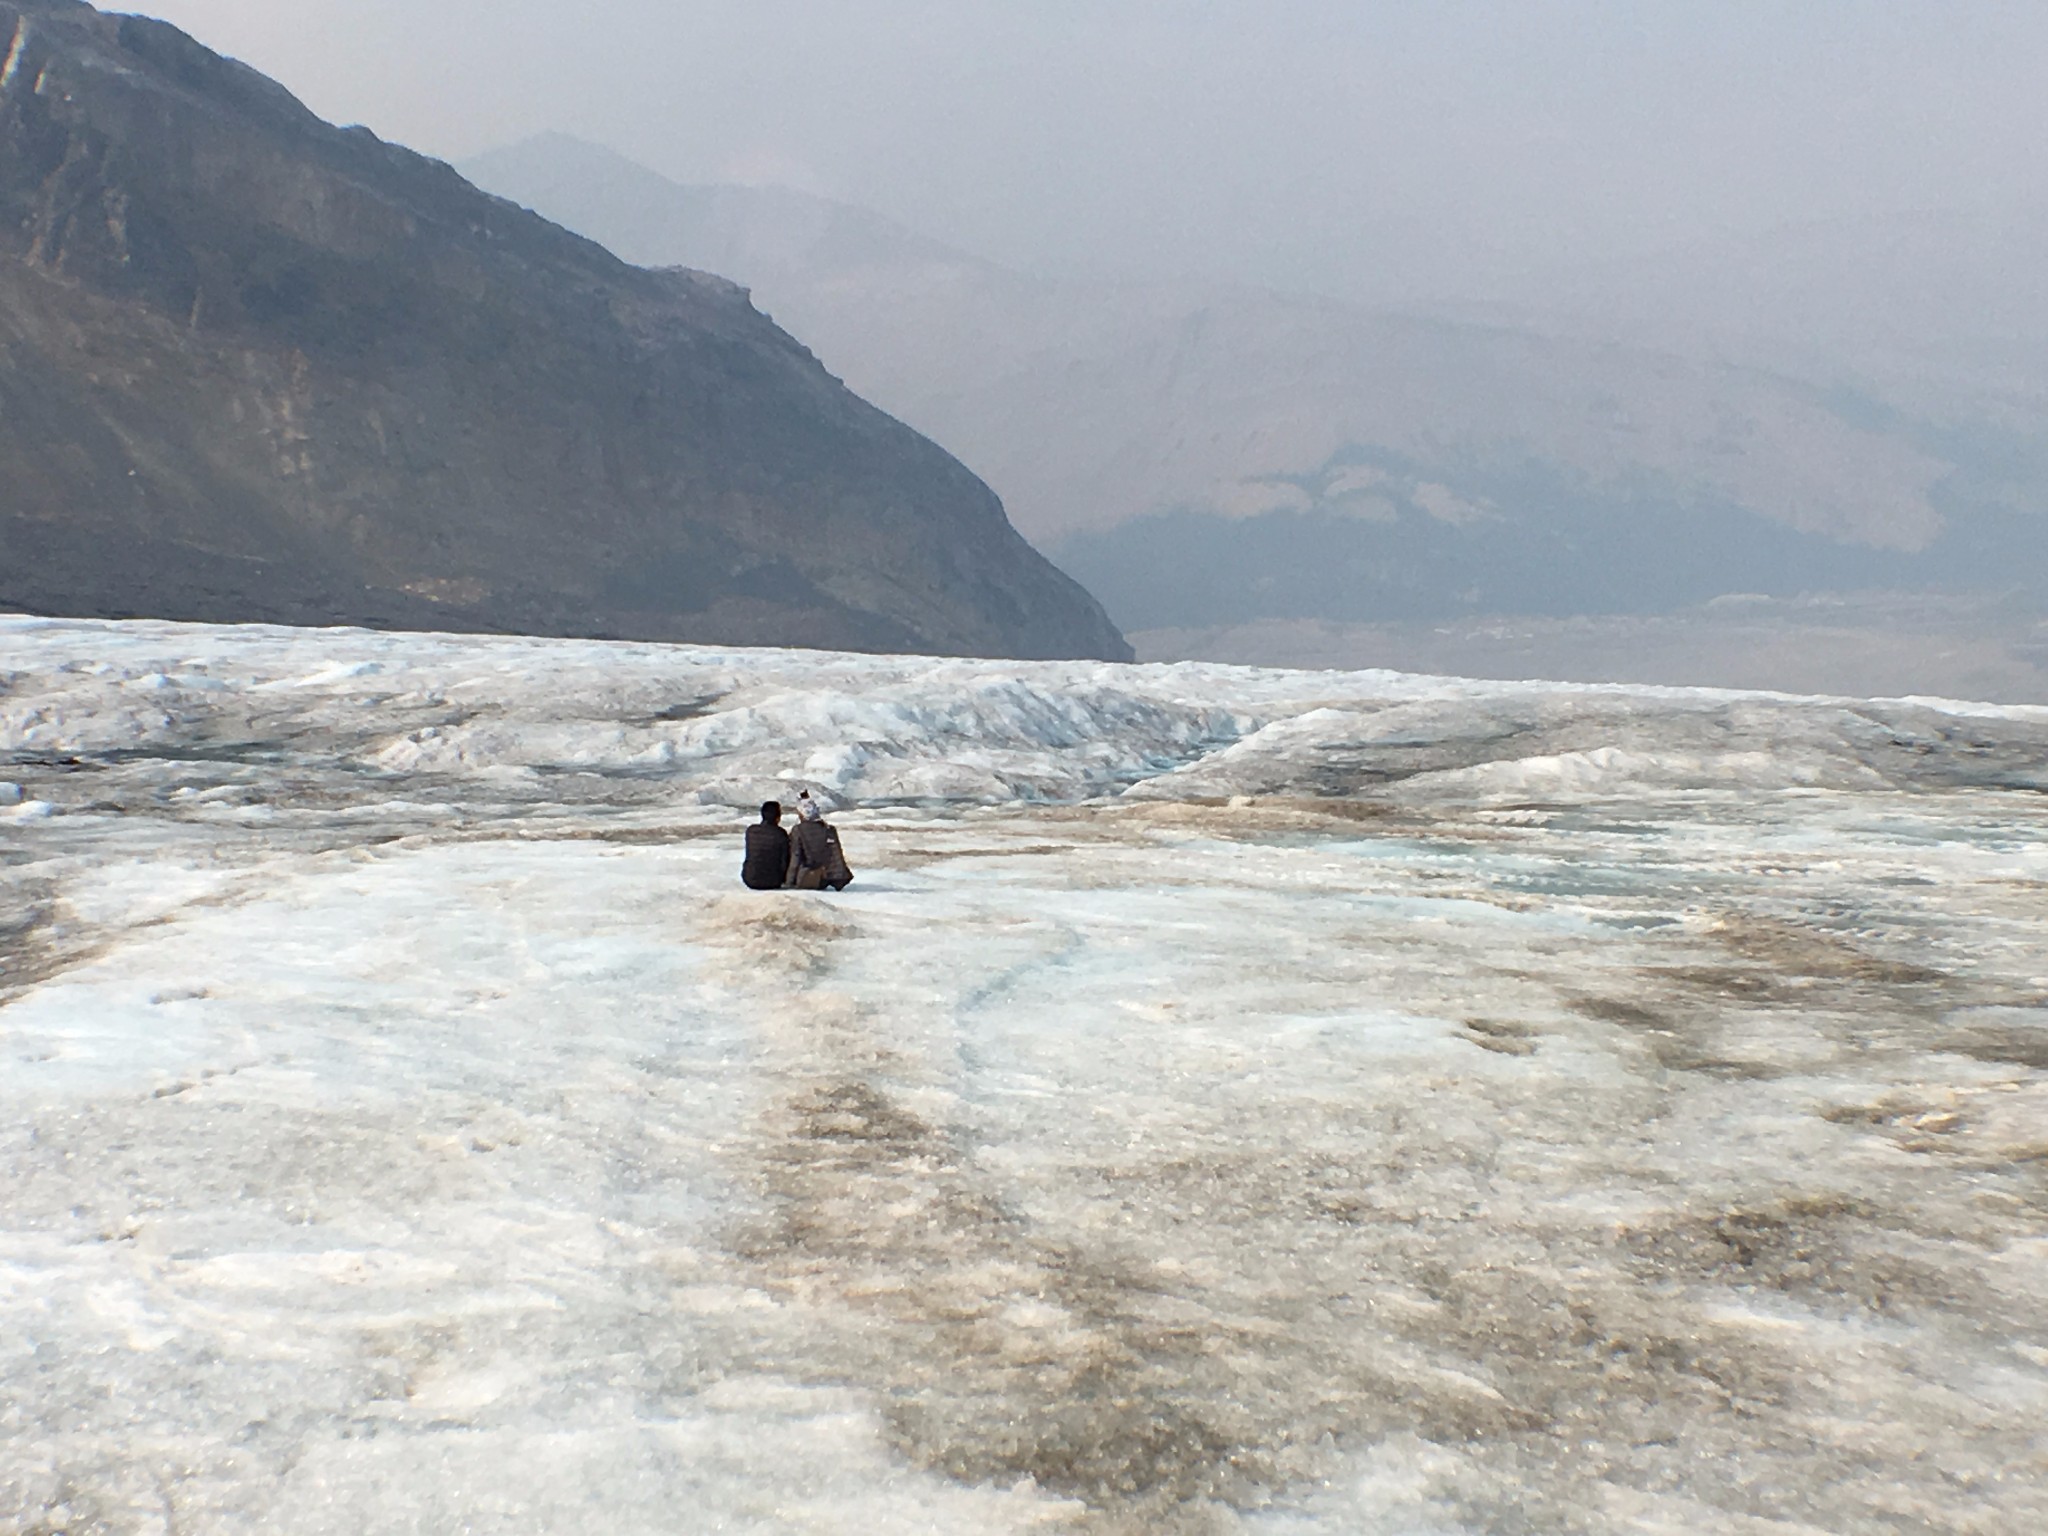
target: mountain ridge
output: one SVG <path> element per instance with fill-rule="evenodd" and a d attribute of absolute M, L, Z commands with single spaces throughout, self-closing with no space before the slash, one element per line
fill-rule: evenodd
<path fill-rule="evenodd" d="M 66 612 L 325 622 L 958 653 L 1128 657 L 1128 648 L 1092 599 L 1027 545 L 986 486 L 929 441 L 855 396 L 724 278 L 630 267 L 596 243 L 469 185 L 453 168 L 356 129 L 328 126 L 277 84 L 158 21 L 105 15 L 75 0 L 0 0 L 6 78 L 0 104 L 0 604 Z"/>

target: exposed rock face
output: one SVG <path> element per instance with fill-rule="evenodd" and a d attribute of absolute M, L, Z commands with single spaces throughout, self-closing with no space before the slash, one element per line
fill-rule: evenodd
<path fill-rule="evenodd" d="M 1024 543 L 987 487 L 943 451 L 850 393 L 731 283 L 693 271 L 646 271 L 468 184 L 446 165 L 319 120 L 276 84 L 153 20 L 105 15 L 73 0 L 0 0 L 0 606 L 67 613 L 378 624 L 1023 656 L 1129 656 L 1101 607 Z"/>

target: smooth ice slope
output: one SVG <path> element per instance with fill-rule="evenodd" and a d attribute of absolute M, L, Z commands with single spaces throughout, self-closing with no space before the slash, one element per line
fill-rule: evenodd
<path fill-rule="evenodd" d="M 958 662 L 509 640 L 9 620 L 0 641 L 0 1530 L 158 1532 L 563 1531 L 1974 1532 L 2048 1529 L 2048 710 L 1179 667 Z M 735 809 L 801 784 L 834 798 L 859 879 L 838 898 L 741 891 Z"/>

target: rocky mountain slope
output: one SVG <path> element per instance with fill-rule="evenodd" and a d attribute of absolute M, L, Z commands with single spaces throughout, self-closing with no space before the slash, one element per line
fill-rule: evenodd
<path fill-rule="evenodd" d="M 70 613 L 356 623 L 1003 655 L 1124 657 L 1129 651 L 1097 603 L 1025 544 L 987 487 L 935 445 L 855 397 L 730 283 L 692 271 L 646 271 L 471 186 L 447 166 L 315 117 L 280 87 L 155 20 L 105 15 L 72 0 L 0 0 L 0 606 Z"/>
<path fill-rule="evenodd" d="M 998 487 L 1017 522 L 1135 629 L 1283 620 L 1435 620 L 1477 614 L 1663 612 L 1728 594 L 2004 584 L 2048 578 L 2048 419 L 2009 410 L 1947 418 L 1933 401 L 1905 409 L 1828 377 L 1811 378 L 1568 334 L 1411 316 L 1253 290 L 1038 280 L 918 238 L 871 214 L 777 189 L 680 187 L 594 147 L 552 136 L 472 161 L 469 174 L 638 260 L 715 260 L 857 388 L 935 437 Z"/>

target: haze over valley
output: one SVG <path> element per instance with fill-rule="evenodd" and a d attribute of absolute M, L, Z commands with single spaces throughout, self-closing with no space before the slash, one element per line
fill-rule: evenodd
<path fill-rule="evenodd" d="M 1610 616 L 1679 615 L 1731 594 L 1791 601 L 1812 594 L 1944 589 L 1950 622 L 2007 661 L 1991 668 L 1926 646 L 1853 669 L 1806 666 L 1797 679 L 1768 653 L 1736 652 L 1704 613 L 1689 625 L 1695 643 L 1655 653 L 1663 680 L 1744 685 L 2039 694 L 2035 597 L 2048 581 L 2048 394 L 2002 380 L 1993 363 L 1883 398 L 1896 379 L 1868 349 L 1809 354 L 1807 374 L 1723 360 L 1704 331 L 1689 356 L 1652 325 L 1511 326 L 1375 309 L 1245 287 L 1037 278 L 917 236 L 877 214 L 781 188 L 675 185 L 600 148 L 552 135 L 466 162 L 471 178 L 648 264 L 702 265 L 732 274 L 854 386 L 958 453 L 1000 490 L 1017 525 L 1095 592 L 1147 654 L 1316 664 L 1387 661 L 1458 671 L 1474 650 L 1426 638 L 1503 617 L 1585 619 L 1627 648 Z M 1511 675 L 1546 666 L 1565 676 L 1620 677 L 1593 644 L 1490 657 Z M 1288 623 L 1322 625 L 1321 651 L 1283 642 Z M 1364 626 L 1349 646 L 1332 647 L 1330 626 Z M 1239 645 L 1244 625 L 1264 625 L 1259 647 Z M 1918 343 L 1933 348 L 1942 328 L 1928 320 Z M 1814 653 L 1788 633 L 1785 656 Z"/>

